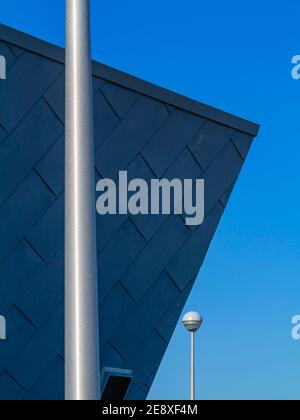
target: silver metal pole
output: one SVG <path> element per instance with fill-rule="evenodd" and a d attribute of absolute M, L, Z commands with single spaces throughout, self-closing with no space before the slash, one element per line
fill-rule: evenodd
<path fill-rule="evenodd" d="M 65 167 L 65 396 L 66 400 L 100 400 L 100 389 L 99 380 L 100 372 L 99 361 L 98 310 L 96 248 L 94 168 L 92 93 L 90 36 L 90 19 L 89 0 L 66 0 L 66 104 Z"/>
<path fill-rule="evenodd" d="M 195 399 L 195 333 L 193 330 L 191 333 L 191 349 L 190 364 L 191 362 L 190 371 L 191 369 L 190 376 L 190 387 L 191 401 L 194 401 Z"/>

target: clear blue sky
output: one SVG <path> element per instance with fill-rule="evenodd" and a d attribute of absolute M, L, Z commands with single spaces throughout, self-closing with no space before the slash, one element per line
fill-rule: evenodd
<path fill-rule="evenodd" d="M 248 159 L 186 309 L 200 310 L 205 319 L 204 328 L 197 338 L 198 350 L 198 396 L 207 399 L 300 399 L 300 342 L 291 341 L 290 317 L 300 313 L 300 194 L 300 148 L 299 135 L 300 81 L 291 80 L 291 56 L 300 53 L 299 25 L 300 5 L 298 0 L 263 2 L 259 0 L 214 0 L 208 1 L 196 0 L 106 1 L 92 0 L 93 24 L 93 57 L 99 61 L 217 107 L 260 123 L 262 128 Z M 1 4 L 0 21 L 4 23 L 60 45 L 64 46 L 64 2 L 60 0 L 10 0 Z M 175 333 L 151 392 L 150 399 L 179 399 L 188 397 L 188 379 L 186 371 L 187 337 L 180 324 Z"/>

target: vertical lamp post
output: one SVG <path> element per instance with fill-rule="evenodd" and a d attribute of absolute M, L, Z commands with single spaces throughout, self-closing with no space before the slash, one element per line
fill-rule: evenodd
<path fill-rule="evenodd" d="M 191 350 L 190 363 L 190 398 L 192 401 L 195 400 L 195 335 L 196 331 L 200 328 L 203 322 L 203 321 L 200 315 L 196 312 L 190 312 L 185 315 L 183 319 L 183 323 L 185 327 L 191 334 L 191 345 L 190 352 Z"/>
<path fill-rule="evenodd" d="M 99 379 L 100 373 L 99 362 L 98 309 L 96 249 L 95 209 L 93 123 L 91 58 L 90 39 L 90 19 L 89 0 L 66 0 L 66 87 L 65 146 L 65 396 L 66 400 L 95 400 L 100 399 L 100 390 Z"/>

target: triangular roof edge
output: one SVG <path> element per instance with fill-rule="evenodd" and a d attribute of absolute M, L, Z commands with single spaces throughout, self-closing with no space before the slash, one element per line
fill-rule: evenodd
<path fill-rule="evenodd" d="M 93 61 L 93 75 L 153 98 L 159 100 L 176 107 L 241 131 L 252 136 L 257 136 L 259 129 L 259 125 L 202 103 L 160 87 L 100 63 Z M 58 62 L 64 65 L 65 57 L 65 53 L 64 49 L 55 45 L 32 36 L 2 24 L 0 24 L 0 40 Z"/>

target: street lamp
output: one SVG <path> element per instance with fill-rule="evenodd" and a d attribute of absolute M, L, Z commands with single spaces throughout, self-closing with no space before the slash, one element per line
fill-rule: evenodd
<path fill-rule="evenodd" d="M 97 280 L 95 210 L 94 159 L 91 53 L 90 42 L 90 7 L 89 0 L 66 0 L 66 90 L 65 143 L 65 396 L 66 400 L 100 400 L 99 331 L 98 324 L 98 301 Z"/>
<path fill-rule="evenodd" d="M 194 341 L 196 331 L 199 330 L 203 322 L 202 318 L 199 313 L 195 312 L 188 312 L 183 318 L 183 322 L 184 326 L 191 334 L 191 347 L 190 352 L 191 350 L 190 363 L 190 398 L 192 401 L 195 400 L 195 339 Z"/>

